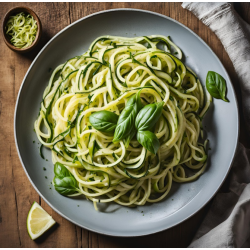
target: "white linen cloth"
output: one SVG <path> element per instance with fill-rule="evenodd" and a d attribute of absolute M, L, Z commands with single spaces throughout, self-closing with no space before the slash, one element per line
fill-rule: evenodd
<path fill-rule="evenodd" d="M 188 247 L 250 247 L 250 149 L 246 149 L 243 145 L 239 143 L 233 166 L 228 177 L 229 179 L 229 192 L 225 193 L 219 192 L 215 197 L 208 213 L 196 234 L 190 246 Z M 222 43 L 230 58 L 237 74 L 242 94 L 242 100 L 237 100 L 242 102 L 244 117 L 250 136 L 250 25 L 241 19 L 230 3 L 183 3 L 182 7 L 190 11 L 194 14 L 215 33 Z"/>

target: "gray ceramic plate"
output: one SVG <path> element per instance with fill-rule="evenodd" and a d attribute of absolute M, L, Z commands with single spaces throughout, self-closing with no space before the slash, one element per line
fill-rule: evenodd
<path fill-rule="evenodd" d="M 117 9 L 97 13 L 83 18 L 67 27 L 56 35 L 41 51 L 31 65 L 24 79 L 18 95 L 15 114 L 15 122 L 14 126 L 16 143 L 20 159 L 27 175 L 36 190 L 49 205 L 62 216 L 74 223 L 89 230 L 108 235 L 117 236 L 141 236 L 161 231 L 171 227 L 187 219 L 199 210 L 209 201 L 219 188 L 226 176 L 232 163 L 238 140 L 238 115 L 237 104 L 233 88 L 228 75 L 220 61 L 204 41 L 189 29 L 174 20 L 159 14 L 142 10 L 128 9 Z M 215 100 L 203 123 L 212 149 L 209 153 L 208 167 L 204 174 L 196 181 L 179 185 L 175 184 L 166 199 L 159 203 L 136 208 L 125 208 L 115 204 L 100 207 L 100 211 L 96 213 L 92 203 L 83 198 L 75 199 L 64 197 L 57 193 L 50 184 L 53 177 L 53 166 L 51 160 L 51 152 L 46 149 L 45 156 L 48 161 L 43 160 L 39 154 L 38 141 L 33 130 L 33 125 L 38 113 L 43 92 L 48 83 L 50 75 L 49 69 L 54 68 L 68 59 L 85 52 L 90 44 L 96 37 L 106 34 L 130 37 L 155 34 L 170 35 L 174 42 L 181 48 L 185 55 L 185 63 L 195 71 L 204 85 L 207 72 L 211 70 L 219 73 L 226 79 L 228 90 L 227 98 L 231 101 L 227 103 L 220 100 Z M 42 171 L 44 166 L 48 171 Z"/>

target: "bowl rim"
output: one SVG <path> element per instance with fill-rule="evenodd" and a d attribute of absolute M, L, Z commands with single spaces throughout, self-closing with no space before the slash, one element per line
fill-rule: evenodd
<path fill-rule="evenodd" d="M 154 234 L 159 233 L 174 227 L 182 223 L 190 218 L 203 208 L 216 194 L 224 182 L 230 171 L 234 162 L 236 153 L 239 143 L 240 122 L 239 115 L 239 108 L 235 90 L 230 77 L 228 73 L 223 64 L 207 43 L 198 35 L 192 30 L 185 25 L 174 19 L 166 15 L 152 11 L 142 9 L 130 8 L 116 8 L 114 9 L 109 9 L 96 12 L 85 16 L 68 25 L 60 31 L 54 36 L 51 39 L 41 50 L 37 55 L 31 64 L 24 77 L 17 96 L 14 115 L 14 135 L 15 143 L 20 162 L 29 180 L 33 187 L 41 198 L 56 212 L 65 219 L 78 226 L 89 231 L 103 235 L 109 236 L 117 238 L 130 238 L 141 237 Z M 84 20 L 101 14 L 105 14 L 109 12 L 118 12 L 120 11 L 128 11 L 141 12 L 158 16 L 176 23 L 186 29 L 203 43 L 218 61 L 222 66 L 226 75 L 230 81 L 230 83 L 232 86 L 232 93 L 235 99 L 236 106 L 237 122 L 237 137 L 236 142 L 234 146 L 234 153 L 231 158 L 230 165 L 227 170 L 224 174 L 223 178 L 218 186 L 209 199 L 204 202 L 197 208 L 189 214 L 186 218 L 179 221 L 171 224 L 171 226 L 148 233 L 138 233 L 132 236 L 116 234 L 111 234 L 100 230 L 92 229 L 75 221 L 67 216 L 53 205 L 50 202 L 40 191 L 32 180 L 27 171 L 20 152 L 19 147 L 17 132 L 17 118 L 16 120 L 18 109 L 20 96 L 27 77 L 39 57 L 49 46 L 53 41 L 65 31 L 73 26 L 78 23 Z"/>
<path fill-rule="evenodd" d="M 41 37 L 42 29 L 42 25 L 40 20 L 38 16 L 33 10 L 28 7 L 22 6 L 16 6 L 18 7 L 14 7 L 8 10 L 5 15 L 2 22 L 2 35 L 5 43 L 8 47 L 14 51 L 19 52 L 25 52 L 29 51 L 35 47 L 38 43 Z M 15 46 L 10 43 L 8 36 L 5 32 L 5 27 L 6 23 L 11 15 L 17 12 L 24 12 L 30 14 L 36 20 L 37 24 L 37 32 L 36 37 L 32 44 L 24 49 L 15 47 Z"/>

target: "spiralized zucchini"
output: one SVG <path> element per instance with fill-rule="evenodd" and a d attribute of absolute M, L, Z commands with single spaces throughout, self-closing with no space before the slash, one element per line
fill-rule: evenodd
<path fill-rule="evenodd" d="M 163 200 L 169 192 L 173 182 L 188 182 L 196 179 L 205 171 L 207 158 L 206 143 L 201 143 L 199 138 L 202 133 L 202 119 L 209 107 L 211 98 L 208 92 L 204 92 L 202 85 L 193 71 L 185 66 L 181 60 L 182 52 L 168 37 L 157 35 L 146 37 L 129 38 L 110 36 L 103 36 L 96 39 L 85 54 L 70 59 L 65 63 L 57 67 L 52 74 L 48 85 L 44 92 L 40 113 L 34 125 L 37 136 L 41 143 L 52 150 L 52 161 L 61 163 L 69 170 L 76 180 L 79 186 L 78 191 L 72 196 L 84 194 L 90 200 L 94 202 L 95 208 L 97 202 L 105 203 L 113 201 L 124 206 L 130 206 L 143 205 L 147 202 L 153 203 Z M 125 142 L 113 143 L 113 135 L 103 133 L 94 129 L 89 122 L 89 117 L 92 113 L 103 110 L 110 111 L 120 115 L 128 99 L 140 90 L 140 99 L 144 105 L 157 102 L 164 102 L 162 114 L 153 130 L 160 142 L 160 148 L 155 156 L 140 145 L 135 136 L 125 148 Z M 196 172 L 191 175 L 189 169 Z"/>
<path fill-rule="evenodd" d="M 22 12 L 14 16 L 10 16 L 9 20 L 7 21 L 6 28 L 6 34 L 7 34 L 11 37 L 10 41 L 15 47 L 20 48 L 25 48 L 30 46 L 34 41 L 36 37 L 37 31 L 37 24 L 33 17 L 29 14 L 25 14 Z"/>

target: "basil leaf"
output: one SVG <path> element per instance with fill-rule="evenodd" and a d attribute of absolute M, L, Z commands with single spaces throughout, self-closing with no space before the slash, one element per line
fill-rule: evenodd
<path fill-rule="evenodd" d="M 70 175 L 68 174 L 70 173 L 66 167 L 64 167 L 64 165 L 58 162 L 56 162 L 54 166 L 54 172 L 55 176 L 56 176 L 62 179 L 63 178 Z"/>
<path fill-rule="evenodd" d="M 99 111 L 94 113 L 93 113 L 89 116 L 89 120 L 92 126 L 97 130 L 103 132 L 110 133 L 114 131 L 116 127 L 119 116 L 112 112 L 106 111 Z"/>
<path fill-rule="evenodd" d="M 138 113 L 144 106 L 141 100 L 140 95 L 142 89 L 138 91 L 136 95 L 138 108 Z"/>
<path fill-rule="evenodd" d="M 149 131 L 138 131 L 137 135 L 137 139 L 139 143 L 149 151 L 154 154 L 156 154 L 160 146 L 160 143 L 158 139 L 155 134 Z"/>
<path fill-rule="evenodd" d="M 164 102 L 160 102 L 160 103 L 149 104 L 144 107 L 138 114 L 136 118 L 135 125 L 137 130 L 142 131 L 144 131 L 152 129 L 155 124 L 156 124 L 160 117 L 161 116 Z"/>
<path fill-rule="evenodd" d="M 73 194 L 77 192 L 78 186 L 77 182 L 73 175 L 70 173 L 68 169 L 61 164 L 62 163 L 57 162 L 54 166 L 54 172 L 55 176 L 53 180 L 55 189 L 58 192 L 63 195 L 68 195 Z"/>
<path fill-rule="evenodd" d="M 53 179 L 55 190 L 62 195 L 68 195 L 76 193 L 76 180 L 70 177 L 64 177 L 63 179 L 57 178 L 59 177 L 54 177 L 54 181 Z"/>
<path fill-rule="evenodd" d="M 140 110 L 143 106 L 143 105 L 140 98 L 140 94 L 141 90 L 134 95 L 130 97 L 125 106 L 119 117 L 117 125 L 115 131 L 114 135 L 113 142 L 117 142 L 128 137 L 134 129 L 135 120 L 136 116 Z"/>
<path fill-rule="evenodd" d="M 217 99 L 221 99 L 226 102 L 230 102 L 226 99 L 226 89 L 227 91 L 226 83 L 225 79 L 219 74 L 215 72 L 211 71 L 209 71 L 206 78 L 206 87 L 211 96 Z"/>

